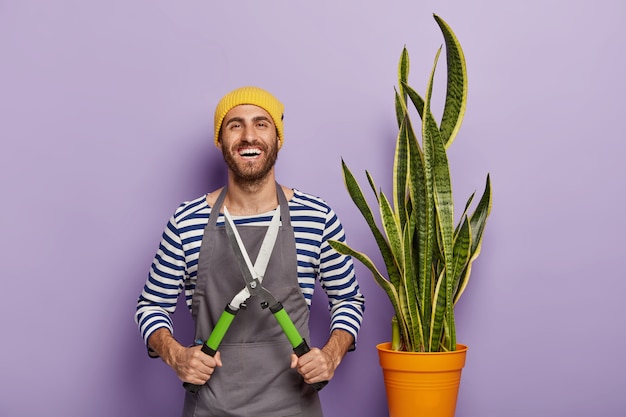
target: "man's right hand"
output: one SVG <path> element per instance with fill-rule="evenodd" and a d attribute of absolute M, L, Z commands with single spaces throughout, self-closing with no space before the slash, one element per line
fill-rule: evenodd
<path fill-rule="evenodd" d="M 216 366 L 222 366 L 221 358 L 219 351 L 212 357 L 201 351 L 201 346 L 196 346 L 187 348 L 181 346 L 181 350 L 174 357 L 172 363 L 168 363 L 175 371 L 180 380 L 184 382 L 188 382 L 197 385 L 201 385 L 207 382 L 210 378 L 214 371 Z"/>
<path fill-rule="evenodd" d="M 150 347 L 174 370 L 181 381 L 197 385 L 201 385 L 207 382 L 210 378 L 217 366 L 222 366 L 221 358 L 219 350 L 213 357 L 201 351 L 201 346 L 185 347 L 178 343 L 166 328 L 162 328 L 155 331 L 150 337 L 148 342 Z"/>

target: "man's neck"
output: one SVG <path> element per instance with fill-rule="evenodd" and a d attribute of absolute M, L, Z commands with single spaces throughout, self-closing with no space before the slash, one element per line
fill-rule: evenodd
<path fill-rule="evenodd" d="M 278 201 L 275 178 L 271 177 L 261 182 L 257 182 L 253 184 L 240 184 L 229 179 L 228 191 L 224 203 L 231 214 L 240 216 L 264 213 L 275 209 L 278 205 Z"/>

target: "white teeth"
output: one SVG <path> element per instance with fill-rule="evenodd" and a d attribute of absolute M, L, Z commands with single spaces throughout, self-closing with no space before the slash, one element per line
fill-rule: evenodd
<path fill-rule="evenodd" d="M 247 157 L 256 156 L 260 155 L 260 150 L 256 149 L 244 149 L 239 152 L 241 156 Z"/>

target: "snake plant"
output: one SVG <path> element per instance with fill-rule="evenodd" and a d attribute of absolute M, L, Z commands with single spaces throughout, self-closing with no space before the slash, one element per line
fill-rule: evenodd
<path fill-rule="evenodd" d="M 447 150 L 456 137 L 464 116 L 467 99 L 467 75 L 465 58 L 460 43 L 448 24 L 438 16 L 434 15 L 445 42 L 447 77 L 445 103 L 439 124 L 431 112 L 434 75 L 443 45 L 437 52 L 423 99 L 408 83 L 409 69 L 409 57 L 406 47 L 402 50 L 398 68 L 398 86 L 395 90 L 395 110 L 399 129 L 395 151 L 392 182 L 393 186 L 391 201 L 382 191 L 378 191 L 371 175 L 366 171 L 368 182 L 376 197 L 382 230 L 378 226 L 373 213 L 356 179 L 342 158 L 343 177 L 349 194 L 370 227 L 381 253 L 387 274 L 383 274 L 368 256 L 339 241 L 331 241 L 331 246 L 340 253 L 351 256 L 361 262 L 371 271 L 376 282 L 386 293 L 393 306 L 395 315 L 392 321 L 392 349 L 416 352 L 434 352 L 456 350 L 456 340 L 454 307 L 467 286 L 473 261 L 479 256 L 486 221 L 490 213 L 492 200 L 490 178 L 488 173 L 483 194 L 473 211 L 469 210 L 475 193 L 470 196 L 456 226 L 455 221 L 451 179 Z M 410 115 L 418 114 L 421 121 L 421 144 L 414 130 Z"/>

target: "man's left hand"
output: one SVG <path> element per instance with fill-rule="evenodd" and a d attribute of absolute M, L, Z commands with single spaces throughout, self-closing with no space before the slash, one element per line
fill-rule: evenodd
<path fill-rule="evenodd" d="M 335 371 L 341 362 L 344 356 L 354 342 L 352 335 L 345 331 L 341 330 L 334 330 L 331 335 L 326 345 L 321 349 L 313 347 L 307 353 L 300 357 L 293 354 L 291 360 L 291 368 L 296 368 L 308 384 L 324 381 L 329 381 L 334 375 Z"/>
<path fill-rule="evenodd" d="M 313 347 L 310 351 L 300 357 L 299 357 L 292 353 L 291 364 L 291 368 L 297 368 L 298 373 L 302 375 L 306 383 L 310 384 L 323 381 L 328 381 L 333 377 L 336 367 L 335 363 L 329 354 L 318 348 Z"/>

